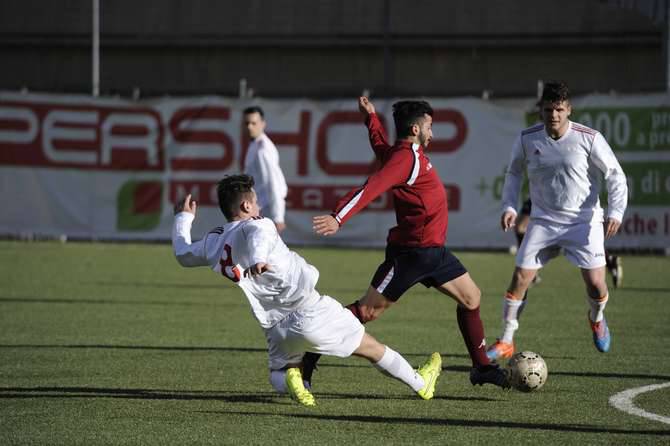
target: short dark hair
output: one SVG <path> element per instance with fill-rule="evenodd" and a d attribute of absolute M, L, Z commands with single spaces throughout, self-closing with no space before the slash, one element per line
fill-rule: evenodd
<path fill-rule="evenodd" d="M 257 113 L 261 116 L 260 117 L 264 119 L 264 113 L 263 109 L 259 106 L 251 106 L 244 109 L 243 114 L 246 115 L 250 114 Z"/>
<path fill-rule="evenodd" d="M 252 176 L 245 174 L 225 176 L 217 185 L 217 191 L 219 206 L 226 219 L 230 221 L 236 214 L 236 209 L 246 194 L 250 194 L 254 185 L 254 180 Z"/>
<path fill-rule="evenodd" d="M 545 83 L 540 101 L 541 102 L 559 103 L 565 101 L 570 102 L 570 92 L 568 86 L 564 82 L 560 81 L 549 81 Z"/>
<path fill-rule="evenodd" d="M 433 110 L 427 101 L 400 101 L 393 104 L 393 115 L 396 131 L 396 136 L 399 138 L 403 138 L 411 135 L 411 127 L 419 121 L 423 119 L 425 115 L 433 116 Z"/>

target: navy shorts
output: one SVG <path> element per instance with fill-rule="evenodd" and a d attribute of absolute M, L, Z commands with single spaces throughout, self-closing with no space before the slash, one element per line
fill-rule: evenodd
<path fill-rule="evenodd" d="M 445 247 L 401 247 L 388 245 L 386 249 L 386 259 L 378 268 L 371 282 L 371 286 L 391 301 L 396 301 L 410 288 L 417 283 L 421 283 L 427 287 L 437 287 L 466 273 L 466 269 L 456 257 Z"/>

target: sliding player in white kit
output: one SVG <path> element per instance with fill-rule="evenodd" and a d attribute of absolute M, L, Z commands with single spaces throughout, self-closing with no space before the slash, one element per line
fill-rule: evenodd
<path fill-rule="evenodd" d="M 423 399 L 431 399 L 441 370 L 441 356 L 434 352 L 426 363 L 415 371 L 401 355 L 370 336 L 356 317 L 333 298 L 319 293 L 315 288 L 319 275 L 318 270 L 286 246 L 280 237 L 272 220 L 261 217 L 252 177 L 247 175 L 226 176 L 218 185 L 217 189 L 220 208 L 228 221 L 224 226 L 213 229 L 200 241 L 192 242 L 190 231 L 196 212 L 196 204 L 189 195 L 175 206 L 175 220 L 172 235 L 174 253 L 179 263 L 184 267 L 208 266 L 240 287 L 251 305 L 252 313 L 264 331 L 268 343 L 270 382 L 279 393 L 287 393 L 304 406 L 315 406 L 315 399 L 303 381 L 301 370 L 303 356 L 306 351 L 341 357 L 356 355 L 368 359 L 382 372 L 407 384 Z"/>
<path fill-rule="evenodd" d="M 580 269 L 585 284 L 590 310 L 588 316 L 595 346 L 599 352 L 607 352 L 610 347 L 610 333 L 603 312 L 609 297 L 606 281 L 604 240 L 615 235 L 620 227 L 627 204 L 627 193 L 626 177 L 612 150 L 602 135 L 597 131 L 569 120 L 571 109 L 569 90 L 563 82 L 550 82 L 545 85 L 540 103 L 540 112 L 543 122 L 522 131 L 514 145 L 503 188 L 503 213 L 501 217 L 501 228 L 507 232 L 514 224 L 524 169 L 527 169 L 532 207 L 529 226 L 516 255 L 516 267 L 503 302 L 503 335 L 486 351 L 490 359 L 509 358 L 514 352 L 513 336 L 518 327 L 518 318 L 526 302 L 523 298 L 538 269 L 558 254 L 562 248 L 568 260 Z M 606 222 L 599 200 L 601 177 L 607 184 L 608 205 Z"/>

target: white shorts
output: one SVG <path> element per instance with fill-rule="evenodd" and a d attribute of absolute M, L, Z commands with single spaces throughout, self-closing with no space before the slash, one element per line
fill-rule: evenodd
<path fill-rule="evenodd" d="M 580 223 L 569 225 L 552 223 L 544 220 L 531 220 L 516 257 L 516 265 L 521 268 L 528 269 L 538 269 L 544 266 L 548 261 L 557 256 L 562 248 L 567 259 L 579 268 L 592 269 L 605 266 L 606 262 L 604 250 L 604 228 L 602 222 L 586 223 Z"/>
<path fill-rule="evenodd" d="M 363 326 L 357 318 L 337 301 L 331 297 L 323 295 L 315 305 L 292 312 L 274 326 L 265 330 L 269 355 L 269 368 L 273 370 L 281 369 L 292 363 L 299 363 L 306 351 L 340 357 L 349 357 L 360 346 L 365 330 Z"/>

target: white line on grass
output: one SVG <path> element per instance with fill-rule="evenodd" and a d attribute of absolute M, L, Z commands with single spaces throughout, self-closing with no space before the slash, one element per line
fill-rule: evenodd
<path fill-rule="evenodd" d="M 647 392 L 656 390 L 667 387 L 670 387 L 670 382 L 665 383 L 650 385 L 629 389 L 618 393 L 610 397 L 609 402 L 612 406 L 624 412 L 653 420 L 661 422 L 666 424 L 670 424 L 670 417 L 663 416 L 645 411 L 634 405 L 633 400 L 637 395 Z"/>

